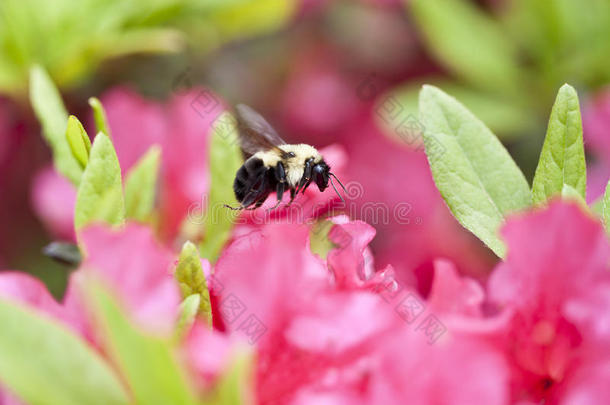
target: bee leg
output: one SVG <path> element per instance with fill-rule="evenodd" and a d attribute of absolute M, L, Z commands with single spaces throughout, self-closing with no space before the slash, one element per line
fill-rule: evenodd
<path fill-rule="evenodd" d="M 297 194 L 302 190 L 305 186 L 311 179 L 312 175 L 313 159 L 307 159 L 305 162 L 305 166 L 303 176 L 300 181 L 296 191 L 296 195 Z"/>
<path fill-rule="evenodd" d="M 266 196 L 263 198 L 259 198 L 256 202 L 253 208 L 249 208 L 246 210 L 254 210 L 261 207 L 265 201 L 266 200 Z"/>
<path fill-rule="evenodd" d="M 268 211 L 276 209 L 281 203 L 286 183 L 286 175 L 283 163 L 282 162 L 278 162 L 275 168 L 275 178 L 277 182 L 276 191 L 277 199 L 277 203 L 272 207 L 268 209 Z"/>
<path fill-rule="evenodd" d="M 301 193 L 304 194 L 305 190 L 308 188 L 312 181 L 311 177 L 310 180 L 309 178 L 303 187 L 302 186 Z"/>
<path fill-rule="evenodd" d="M 264 203 L 268 197 L 270 193 L 270 189 L 267 189 L 260 193 L 256 200 L 254 204 L 254 207 L 250 208 L 246 208 L 246 210 L 255 210 L 261 207 Z"/>
<path fill-rule="evenodd" d="M 281 204 L 283 196 L 285 184 L 284 182 L 281 182 L 277 184 L 276 192 L 277 194 L 277 203 L 272 207 L 267 210 L 270 211 L 276 209 Z"/>
<path fill-rule="evenodd" d="M 291 206 L 295 198 L 296 194 L 296 189 L 294 188 L 290 188 L 290 200 L 288 204 L 287 203 L 287 207 Z"/>

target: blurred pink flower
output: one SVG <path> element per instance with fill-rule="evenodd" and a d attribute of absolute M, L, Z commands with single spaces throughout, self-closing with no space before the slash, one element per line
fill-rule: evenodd
<path fill-rule="evenodd" d="M 66 311 L 64 306 L 57 302 L 51 295 L 44 284 L 39 280 L 26 273 L 15 271 L 4 271 L 0 273 L 0 297 L 11 300 L 32 308 L 53 318 L 61 320 L 68 324 L 73 324 Z"/>
<path fill-rule="evenodd" d="M 17 272 L 0 272 L 0 296 L 11 299 L 31 307 L 63 322 L 92 342 L 96 342 L 94 327 L 87 306 L 83 282 L 88 277 L 94 277 L 105 283 L 121 302 L 134 321 L 152 331 L 160 333 L 169 333 L 173 327 L 180 299 L 178 288 L 171 273 L 174 258 L 171 252 L 156 242 L 149 228 L 135 224 L 129 224 L 120 230 L 113 230 L 99 226 L 93 226 L 84 230 L 82 236 L 86 257 L 78 270 L 71 275 L 64 299 L 60 304 L 52 297 L 41 282 L 28 274 Z"/>
<path fill-rule="evenodd" d="M 105 283 L 121 302 L 134 321 L 150 330 L 168 335 L 173 329 L 180 298 L 178 287 L 171 273 L 175 258 L 172 252 L 157 242 L 150 228 L 142 225 L 130 223 L 120 230 L 115 230 L 99 225 L 89 227 L 83 231 L 81 236 L 85 253 L 85 257 L 78 270 L 71 275 L 64 302 L 66 307 L 81 319 L 87 330 L 92 329 L 87 314 L 83 311 L 86 307 L 83 284 L 88 277 L 94 277 Z"/>
<path fill-rule="evenodd" d="M 106 93 L 101 100 L 106 109 L 112 136 L 123 172 L 127 171 L 150 146 L 156 143 L 162 146 L 162 161 L 159 194 L 160 202 L 161 236 L 166 240 L 171 240 L 176 234 L 191 204 L 201 202 L 208 189 L 209 181 L 207 166 L 209 137 L 213 122 L 225 108 L 220 99 L 210 91 L 203 89 L 195 89 L 177 94 L 165 105 L 144 99 L 133 91 L 123 88 L 117 88 Z"/>
<path fill-rule="evenodd" d="M 610 130 L 607 128 L 610 121 L 610 88 L 601 89 L 591 100 L 586 103 L 583 109 L 583 124 L 584 134 L 588 145 L 596 155 L 606 160 L 610 160 Z"/>
<path fill-rule="evenodd" d="M 192 204 L 201 202 L 207 192 L 209 181 L 207 167 L 207 148 L 213 122 L 225 108 L 219 98 L 207 90 L 197 89 L 175 95 L 166 105 L 144 99 L 136 93 L 126 88 L 116 88 L 103 95 L 101 100 L 106 110 L 112 137 L 124 177 L 127 172 L 152 145 L 157 144 L 162 147 L 162 162 L 160 171 L 159 194 L 160 215 L 159 232 L 163 240 L 172 241 Z M 47 169 L 34 184 L 33 197 L 34 207 L 46 226 L 52 229 L 55 235 L 63 237 L 66 233 L 65 224 L 73 215 L 74 198 L 75 194 L 72 186 L 48 174 L 51 169 Z M 95 133 L 93 126 L 89 125 L 89 134 Z M 63 208 L 57 205 L 58 200 L 65 203 Z"/>
<path fill-rule="evenodd" d="M 607 403 L 610 398 L 610 386 L 608 383 L 610 380 L 610 362 L 606 357 L 605 361 L 594 362 L 579 369 L 571 378 L 567 385 L 565 392 L 561 401 L 561 405 L 596 405 L 602 403 Z"/>
<path fill-rule="evenodd" d="M 204 322 L 197 320 L 193 325 L 184 341 L 183 350 L 184 364 L 190 367 L 190 371 L 197 377 L 197 381 L 203 388 L 211 384 L 225 371 L 229 364 L 232 345 L 230 338 L 225 334 L 211 329 Z"/>
<path fill-rule="evenodd" d="M 173 257 L 169 251 L 156 242 L 149 228 L 134 224 L 129 224 L 122 230 L 113 230 L 99 226 L 93 226 L 84 230 L 82 236 L 86 257 L 80 268 L 71 275 L 64 300 L 60 303 L 55 300 L 41 282 L 28 274 L 17 272 L 0 272 L 0 297 L 14 301 L 40 312 L 63 323 L 104 352 L 103 343 L 99 341 L 99 333 L 87 305 L 83 281 L 88 277 L 94 277 L 103 282 L 120 301 L 130 317 L 140 325 L 151 331 L 169 336 L 173 329 L 180 300 L 178 288 L 170 271 L 173 263 Z M 0 388 L 0 404 L 20 404 L 11 395 Z"/>
<path fill-rule="evenodd" d="M 460 277 L 455 266 L 451 262 L 444 260 L 437 260 L 434 265 L 434 277 L 428 301 L 428 305 L 434 312 L 446 314 L 457 314 L 477 318 L 483 316 L 482 309 L 482 305 L 485 299 L 485 294 L 482 286 L 475 280 L 465 277 Z"/>
<path fill-rule="evenodd" d="M 0 387 L 0 404 L 5 405 L 21 405 L 24 404 L 15 397 L 15 396 L 10 393 L 4 388 Z"/>
<path fill-rule="evenodd" d="M 464 405 L 480 404 L 493 405 L 504 405 L 509 403 L 508 383 L 509 373 L 503 356 L 490 345 L 477 339 L 463 336 L 450 336 L 431 345 L 422 334 L 412 330 L 406 330 L 402 333 L 394 335 L 386 342 L 378 372 L 371 375 L 371 389 L 374 400 L 369 404 L 402 404 L 407 403 L 416 405 L 439 404 Z"/>
<path fill-rule="evenodd" d="M 34 211 L 36 212 L 49 233 L 55 238 L 70 241 L 75 241 L 74 226 L 74 211 L 76 196 L 76 191 L 73 185 L 65 178 L 55 171 L 54 167 L 47 167 L 39 171 L 34 179 L 32 187 L 31 201 Z"/>
<path fill-rule="evenodd" d="M 505 335 L 505 349 L 514 364 L 513 395 L 518 399 L 558 401 L 566 384 L 570 386 L 571 375 L 581 367 L 588 367 L 593 362 L 610 360 L 608 347 L 610 336 L 608 325 L 610 321 L 610 276 L 609 269 L 610 249 L 603 229 L 598 221 L 587 216 L 577 205 L 555 202 L 546 210 L 531 213 L 509 220 L 502 232 L 508 245 L 507 259 L 495 269 L 489 281 L 489 298 L 513 315 Z M 576 391 L 588 387 L 576 387 Z"/>
<path fill-rule="evenodd" d="M 358 101 L 356 93 L 350 82 L 336 73 L 335 61 L 324 50 L 318 49 L 312 49 L 299 57 L 302 63 L 297 62 L 285 89 L 283 89 L 282 100 L 283 120 L 287 127 L 287 133 L 307 133 L 307 142 L 314 144 L 327 144 L 333 142 L 337 131 L 356 114 L 358 106 Z M 322 58 L 328 63 L 311 62 Z"/>
<path fill-rule="evenodd" d="M 590 100 L 584 104 L 582 113 L 585 144 L 588 150 L 595 158 L 594 162 L 589 162 L 588 174 L 587 201 L 591 202 L 598 198 L 604 191 L 610 177 L 610 87 L 602 90 Z"/>

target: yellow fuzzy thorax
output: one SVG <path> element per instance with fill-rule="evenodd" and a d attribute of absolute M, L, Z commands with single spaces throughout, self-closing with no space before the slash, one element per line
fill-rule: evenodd
<path fill-rule="evenodd" d="M 318 151 L 312 146 L 305 144 L 286 144 L 277 146 L 285 152 L 290 152 L 294 153 L 294 157 L 283 158 L 277 152 L 272 150 L 263 152 L 258 152 L 253 156 L 261 159 L 266 167 L 275 167 L 278 162 L 282 161 L 286 173 L 286 177 L 289 187 L 296 187 L 303 176 L 306 159 L 314 158 L 314 163 L 319 163 L 322 159 L 322 157 Z"/>

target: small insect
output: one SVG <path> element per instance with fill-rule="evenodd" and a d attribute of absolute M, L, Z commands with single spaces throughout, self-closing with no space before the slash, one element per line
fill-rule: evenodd
<path fill-rule="evenodd" d="M 236 199 L 241 203 L 239 207 L 225 206 L 234 210 L 255 209 L 261 206 L 272 192 L 276 192 L 277 200 L 276 205 L 269 209 L 275 209 L 281 204 L 285 191 L 290 191 L 290 199 L 288 206 L 292 203 L 298 193 L 304 193 L 312 182 L 316 184 L 320 191 L 324 191 L 330 183 L 337 194 L 344 201 L 333 182 L 332 177 L 336 179 L 345 192 L 344 186 L 332 172 L 320 153 L 312 146 L 305 144 L 287 144 L 264 118 L 251 108 L 240 103 L 236 108 L 236 116 L 240 142 L 242 150 L 248 157 L 236 174 L 233 187 Z"/>

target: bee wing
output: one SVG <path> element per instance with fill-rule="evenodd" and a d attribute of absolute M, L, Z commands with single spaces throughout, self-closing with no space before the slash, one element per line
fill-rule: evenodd
<path fill-rule="evenodd" d="M 286 144 L 286 143 L 277 133 L 269 123 L 258 113 L 247 105 L 241 104 L 236 106 L 236 115 L 239 132 L 240 143 L 243 151 L 249 154 L 253 154 L 259 151 L 275 150 L 283 154 L 285 153 L 276 146 Z"/>

